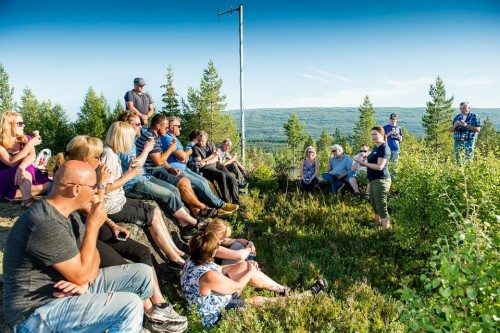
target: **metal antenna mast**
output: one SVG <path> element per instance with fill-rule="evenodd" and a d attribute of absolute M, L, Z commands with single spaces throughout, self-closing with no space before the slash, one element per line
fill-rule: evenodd
<path fill-rule="evenodd" d="M 241 158 L 243 165 L 245 162 L 245 144 L 246 140 L 245 135 L 245 120 L 244 97 L 244 81 L 243 58 L 243 7 L 241 3 L 237 9 L 232 9 L 232 5 L 230 10 L 223 12 L 218 11 L 217 16 L 228 14 L 232 14 L 233 12 L 238 11 L 239 13 L 239 45 L 240 67 L 240 101 L 241 123 Z"/>

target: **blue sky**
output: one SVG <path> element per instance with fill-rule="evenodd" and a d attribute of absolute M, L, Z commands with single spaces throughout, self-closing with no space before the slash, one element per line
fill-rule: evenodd
<path fill-rule="evenodd" d="M 455 105 L 467 99 L 473 107 L 500 107 L 500 0 L 432 0 L 406 1 L 400 0 L 294 1 L 244 1 L 244 48 L 246 108 L 324 106 L 359 106 L 367 94 L 375 106 L 424 106 L 429 99 L 428 90 L 439 74 L 444 80 L 448 95 L 455 95 Z M 228 109 L 239 109 L 238 13 L 217 18 L 217 9 L 227 10 L 240 4 L 232 1 L 147 0 L 141 1 L 56 1 L 0 0 L 0 61 L 8 73 L 18 101 L 25 87 L 30 87 L 38 99 L 60 103 L 74 120 L 89 86 L 104 94 L 112 107 L 133 87 L 132 81 L 135 76 L 144 77 L 157 109 L 162 107 L 160 86 L 165 82 L 167 65 L 173 66 L 176 91 L 184 97 L 189 86 L 197 87 L 209 60 L 213 61 L 224 83 L 223 90 L 227 97 Z"/>

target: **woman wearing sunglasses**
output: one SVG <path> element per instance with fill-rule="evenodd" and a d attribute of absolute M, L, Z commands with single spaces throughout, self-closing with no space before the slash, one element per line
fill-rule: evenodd
<path fill-rule="evenodd" d="M 0 121 L 0 182 L 2 185 L 0 189 L 0 198 L 4 200 L 11 201 L 16 198 L 22 198 L 22 206 L 29 207 L 35 202 L 34 195 L 46 193 L 49 187 L 50 182 L 50 178 L 38 172 L 33 164 L 36 157 L 35 146 L 39 146 L 42 140 L 39 135 L 30 136 L 24 134 L 24 128 L 25 124 L 20 113 L 13 111 L 9 111 L 2 114 Z"/>
<path fill-rule="evenodd" d="M 305 158 L 302 160 L 300 169 L 301 171 L 301 190 L 308 192 L 312 192 L 315 186 L 318 182 L 319 162 L 316 156 L 316 151 L 314 147 L 310 146 L 305 149 Z"/>

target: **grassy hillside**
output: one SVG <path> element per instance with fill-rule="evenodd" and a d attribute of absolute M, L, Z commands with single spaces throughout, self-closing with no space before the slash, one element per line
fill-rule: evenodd
<path fill-rule="evenodd" d="M 282 142 L 286 140 L 283 125 L 288 119 L 292 112 L 296 113 L 305 125 L 305 132 L 309 132 L 313 138 L 317 139 L 324 128 L 331 134 L 338 128 L 343 133 L 352 133 L 354 123 L 358 120 L 359 114 L 357 107 L 344 107 L 328 108 L 310 107 L 308 108 L 282 108 L 248 109 L 245 114 L 246 118 L 246 127 L 247 131 L 246 136 L 249 143 L 257 141 L 276 142 Z M 379 124 L 384 125 L 388 123 L 388 119 L 391 113 L 397 113 L 399 117 L 399 125 L 407 128 L 409 132 L 419 137 L 423 135 L 423 129 L 421 123 L 422 116 L 425 114 L 425 108 L 421 107 L 412 108 L 392 107 L 381 107 L 376 109 L 376 119 Z M 498 130 L 500 130 L 500 109 L 495 109 L 473 109 L 473 112 L 477 113 L 483 121 L 488 117 L 492 120 Z M 240 129 L 240 110 L 229 111 L 238 122 L 238 129 Z"/>

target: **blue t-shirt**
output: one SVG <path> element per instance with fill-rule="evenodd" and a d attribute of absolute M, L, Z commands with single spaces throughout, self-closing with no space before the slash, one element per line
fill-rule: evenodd
<path fill-rule="evenodd" d="M 343 158 L 339 160 L 335 157 L 331 158 L 330 162 L 331 164 L 331 169 L 330 174 L 335 175 L 342 175 L 346 173 L 351 169 L 353 162 L 353 161 L 349 155 L 343 154 Z"/>
<path fill-rule="evenodd" d="M 165 136 L 160 138 L 163 151 L 166 151 L 173 140 L 176 139 L 176 150 L 171 153 L 168 158 L 167 161 L 170 166 L 174 168 L 178 168 L 179 170 L 184 171 L 186 168 L 186 164 L 183 163 L 177 160 L 175 156 L 175 151 L 181 150 L 181 151 L 185 149 L 179 139 L 174 137 L 174 136 L 167 132 Z"/>
<path fill-rule="evenodd" d="M 367 162 L 377 164 L 378 158 L 381 158 L 389 160 L 391 153 L 390 149 L 386 143 L 383 143 L 382 145 L 374 147 L 372 151 L 367 158 Z M 372 181 L 376 179 L 385 179 L 390 178 L 390 174 L 388 168 L 388 162 L 386 162 L 384 168 L 381 170 L 374 170 L 370 168 L 367 168 L 367 176 L 369 181 Z"/>
<path fill-rule="evenodd" d="M 132 160 L 132 155 L 134 154 L 138 156 L 137 152 L 137 148 L 135 144 L 125 153 L 118 153 L 121 162 L 122 172 L 125 173 L 129 168 L 130 164 Z M 143 182 L 149 180 L 151 176 L 147 174 L 145 169 L 143 165 L 142 174 L 129 180 L 124 186 L 123 184 L 123 189 L 126 191 L 134 186 L 138 182 Z"/>
<path fill-rule="evenodd" d="M 385 133 L 389 133 L 390 132 L 395 128 L 396 133 L 391 135 L 392 136 L 387 136 L 387 143 L 391 151 L 399 151 L 400 142 L 397 138 L 397 134 L 401 135 L 402 136 L 403 135 L 402 130 L 398 125 L 394 127 L 390 124 L 383 126 Z"/>

